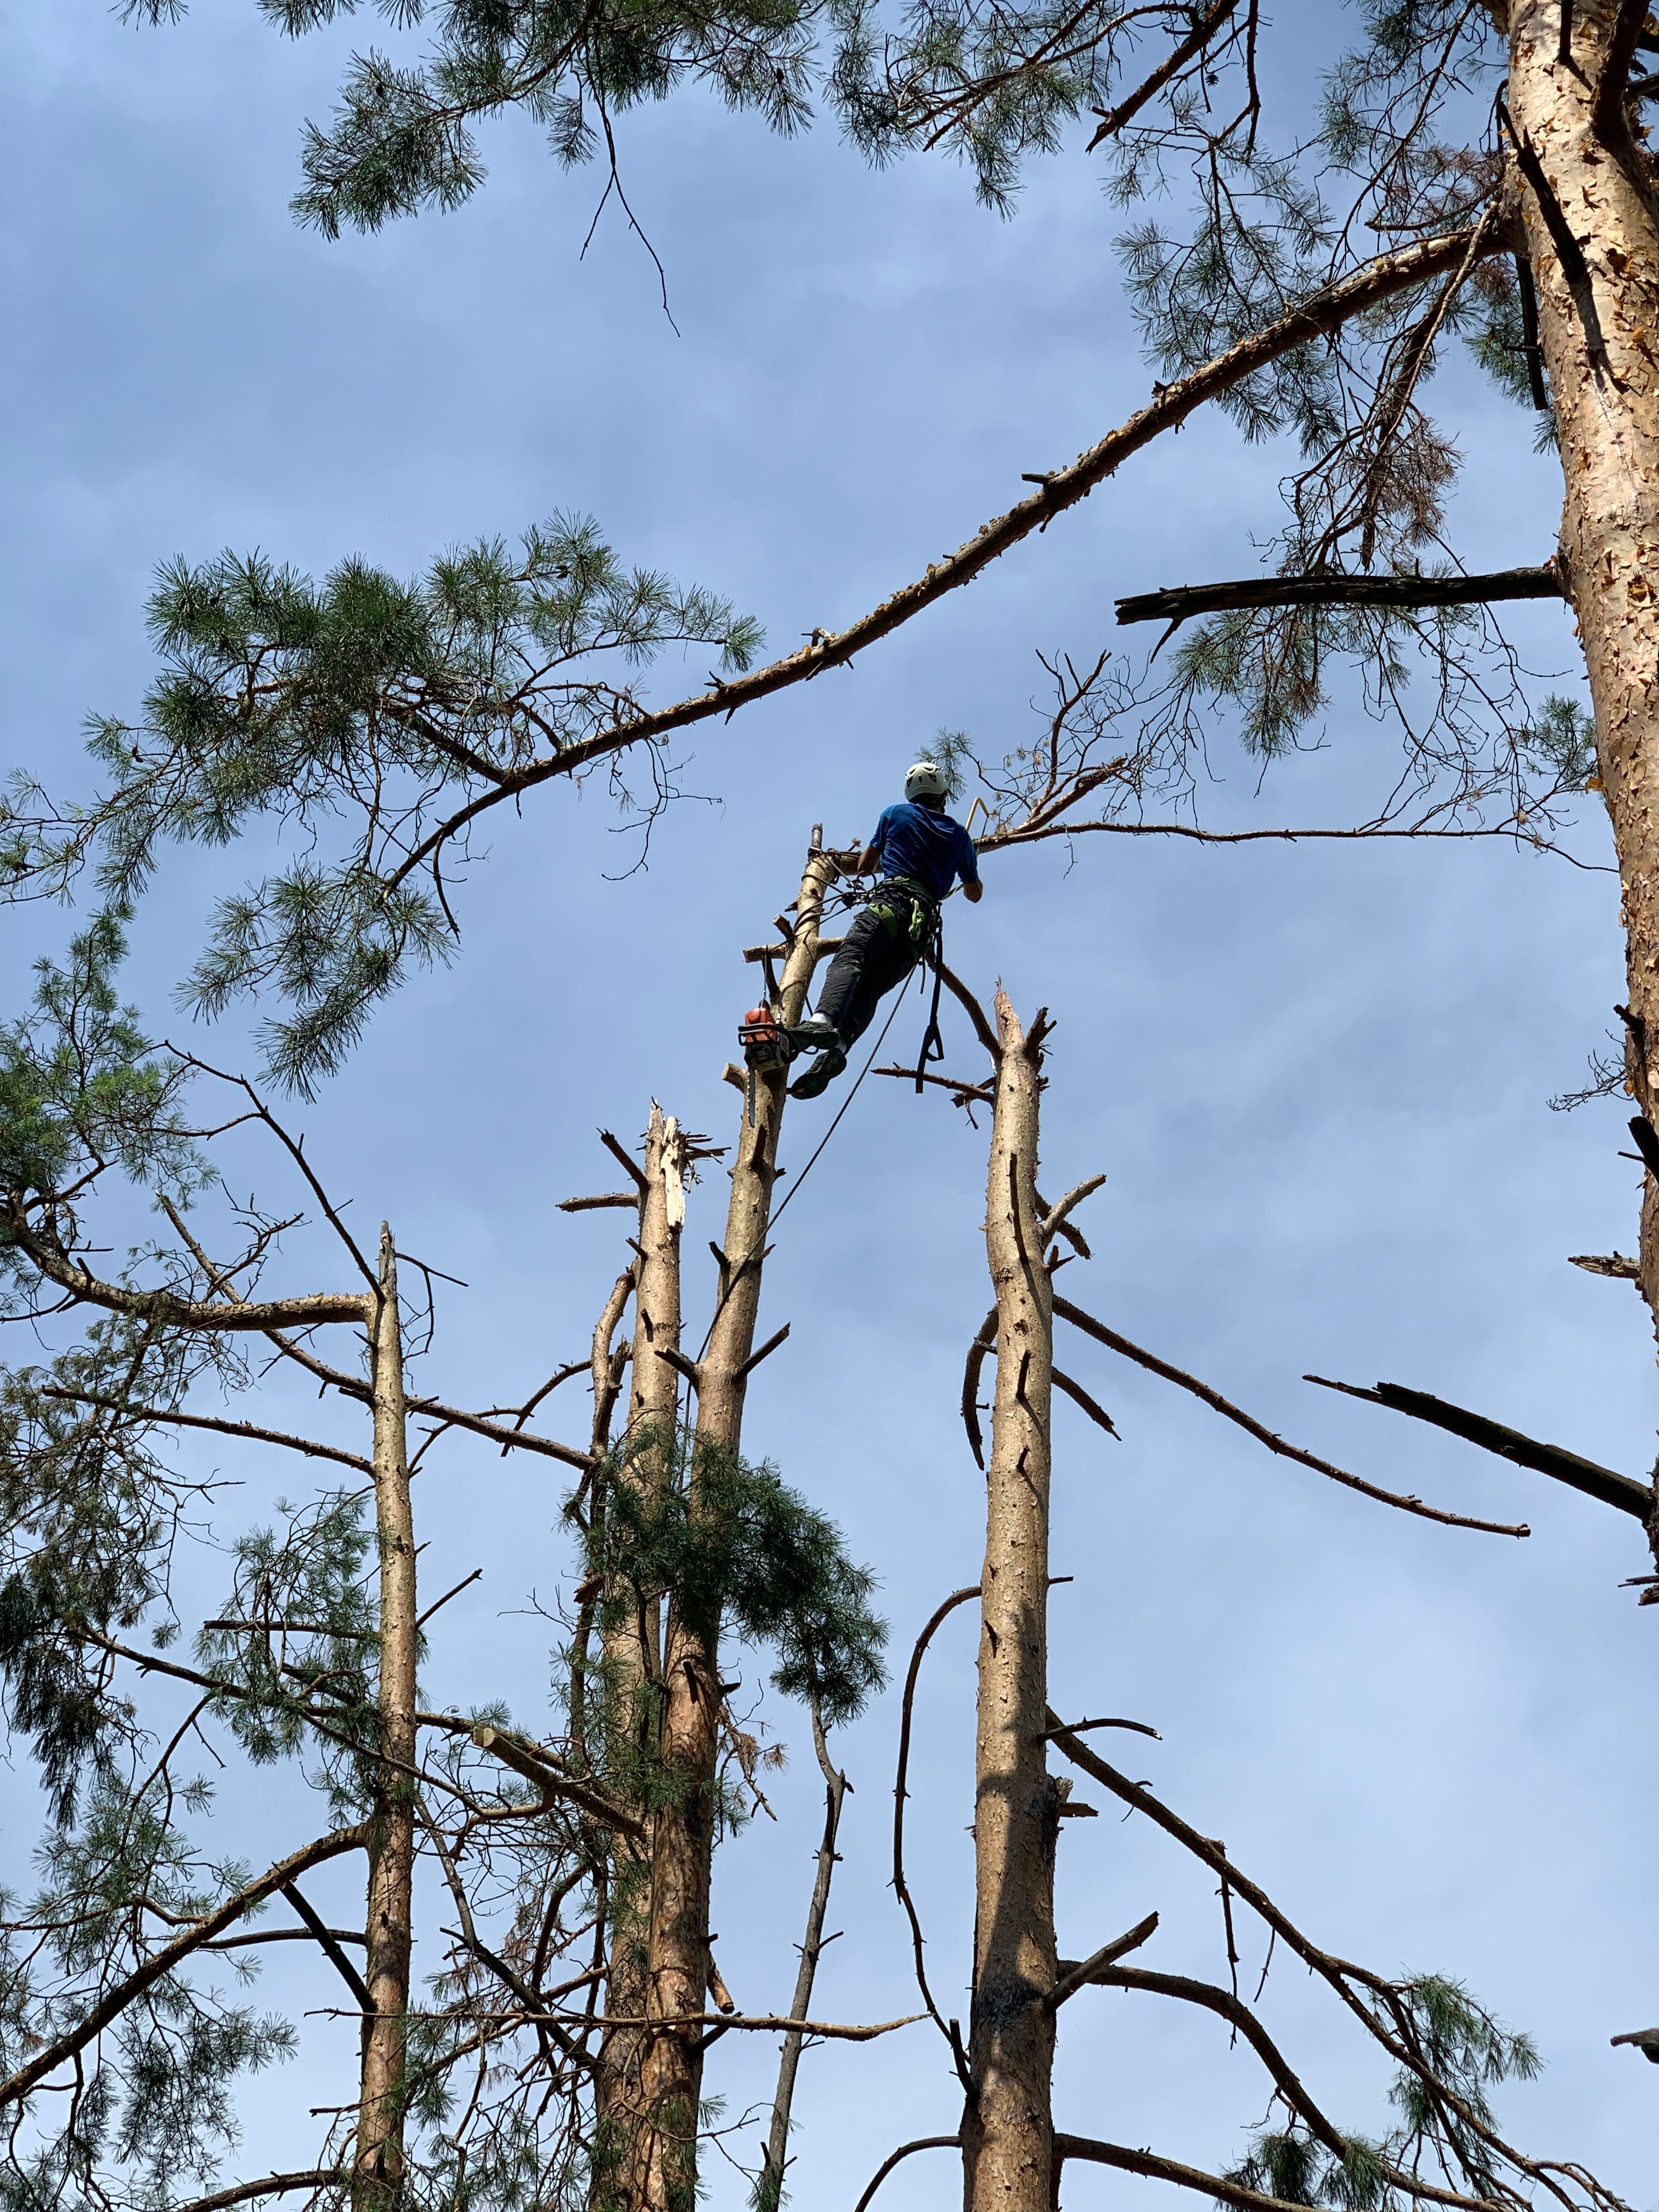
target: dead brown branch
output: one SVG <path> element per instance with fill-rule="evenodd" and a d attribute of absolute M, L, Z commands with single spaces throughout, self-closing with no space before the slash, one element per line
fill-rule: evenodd
<path fill-rule="evenodd" d="M 1056 2008 L 1085 1985 L 1104 1979 L 1106 1970 L 1149 1941 L 1159 1924 L 1159 1915 L 1154 1911 L 1127 1932 L 1104 1946 L 1082 1961 L 1060 1961 L 1060 1972 L 1046 2001 L 1051 2008 Z"/>
<path fill-rule="evenodd" d="M 126 1419 L 149 1421 L 164 1425 L 194 1428 L 279 1445 L 309 1456 L 325 1458 L 368 1474 L 372 1474 L 371 1462 L 362 1456 L 310 1439 L 267 1429 L 252 1424 L 187 1413 L 180 1410 L 135 1406 L 117 1399 L 55 1385 L 45 1385 L 40 1394 L 45 1397 L 85 1405 L 113 1413 Z"/>
<path fill-rule="evenodd" d="M 863 2192 L 854 2209 L 854 2212 L 865 2212 L 885 2179 L 902 2160 L 917 2153 L 930 2149 L 948 2148 L 959 2150 L 961 2144 L 960 2136 L 951 2135 L 918 2139 L 900 2147 L 888 2157 Z"/>
<path fill-rule="evenodd" d="M 1056 1366 L 1051 1371 L 1054 1385 L 1071 1398 L 1103 1429 L 1115 1440 L 1121 1440 L 1111 1419 L 1085 1389 Z"/>
<path fill-rule="evenodd" d="M 1380 1382 L 1370 1390 L 1310 1374 L 1302 1379 L 1319 1386 L 1378 1404 L 1443 1429 L 1512 1462 L 1545 1474 L 1573 1489 L 1632 1516 L 1645 1525 L 1656 1509 L 1653 1488 L 1559 1447 L 1538 1442 L 1516 1431 L 1426 1394 L 1395 1384 Z"/>
<path fill-rule="evenodd" d="M 1185 1389 L 1244 1430 L 1276 1455 L 1289 1458 L 1379 1502 L 1443 1525 L 1521 1538 L 1531 1533 L 1525 1524 L 1504 1524 L 1455 1515 L 1426 1505 L 1419 1498 L 1384 1490 L 1285 1441 L 1205 1383 L 1131 1342 L 1057 1295 L 1053 1302 L 1055 1313 L 1112 1350 Z"/>
<path fill-rule="evenodd" d="M 258 2180 L 237 2184 L 176 2207 L 174 2212 L 231 2212 L 231 2209 L 264 2197 L 335 2185 L 343 2185 L 350 2177 L 340 2169 L 330 2168 L 269 2175 Z"/>
<path fill-rule="evenodd" d="M 901 1708 L 901 1724 L 894 1794 L 893 1887 L 908 1918 L 912 1932 L 915 1976 L 929 2014 L 949 2040 L 949 2032 L 930 1992 L 923 1961 L 924 1939 L 918 1914 L 903 1870 L 903 1824 L 915 1693 L 922 1659 L 934 1633 L 953 1610 L 981 1595 L 980 1584 L 957 1590 L 939 1605 L 918 1636 L 907 1673 Z"/>
<path fill-rule="evenodd" d="M 1370 574 L 1329 572 L 1309 575 L 1253 578 L 1166 589 L 1127 596 L 1115 602 L 1119 626 L 1158 620 L 1176 624 L 1211 612 L 1280 606 L 1356 605 L 1371 607 L 1433 607 L 1565 597 L 1561 571 L 1554 562 L 1481 574 L 1424 575 L 1410 574 Z"/>
<path fill-rule="evenodd" d="M 842 665 L 983 572 L 994 561 L 1085 498 L 1133 455 L 1263 368 L 1387 301 L 1458 267 L 1468 252 L 1475 227 L 1469 224 L 1381 256 L 1320 290 L 1193 371 L 1157 389 L 1151 401 L 1069 464 L 1045 474 L 1036 491 L 985 524 L 973 537 L 838 633 L 817 629 L 808 645 L 752 672 L 659 710 L 639 713 L 512 773 L 434 827 L 388 876 L 385 889 L 392 892 L 488 810 L 556 777 L 578 775 L 594 762 L 738 708 Z"/>
<path fill-rule="evenodd" d="M 977 1392 L 986 1356 L 994 1348 L 996 1339 L 997 1310 L 994 1304 L 970 1346 L 966 1360 L 961 1401 L 962 1417 L 975 1461 L 982 1474 L 985 1469 L 982 1429 L 978 1417 Z"/>
<path fill-rule="evenodd" d="M 1220 0 L 1196 23 L 1189 33 L 1127 98 L 1103 117 L 1085 150 L 1092 151 L 1105 140 L 1118 134 L 1184 67 L 1195 59 L 1227 19 L 1236 12 L 1241 0 Z"/>

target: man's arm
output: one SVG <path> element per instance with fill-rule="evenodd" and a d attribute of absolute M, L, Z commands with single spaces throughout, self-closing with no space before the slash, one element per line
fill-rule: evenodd
<path fill-rule="evenodd" d="M 872 873 L 878 864 L 879 855 L 877 845 L 873 842 L 861 849 L 857 859 L 854 873 L 863 875 Z"/>
<path fill-rule="evenodd" d="M 970 903 L 977 903 L 983 896 L 983 886 L 977 872 L 977 853 L 970 835 L 963 828 L 960 836 L 956 872 L 961 876 L 964 897 Z"/>

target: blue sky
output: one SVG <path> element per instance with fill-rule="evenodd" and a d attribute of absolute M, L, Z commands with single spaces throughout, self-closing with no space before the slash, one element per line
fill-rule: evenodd
<path fill-rule="evenodd" d="M 1305 1370 L 1436 1390 L 1641 1475 L 1655 1426 L 1652 1343 L 1629 1288 L 1565 1264 L 1569 1251 L 1633 1249 L 1636 1175 L 1610 1105 L 1554 1115 L 1550 1094 L 1575 1087 L 1622 994 L 1616 884 L 1496 845 L 1223 850 L 1126 839 L 1000 859 L 985 901 L 951 913 L 950 958 L 1058 1018 L 1043 1138 L 1051 1188 L 1104 1168 L 1072 1294 L 1310 1447 L 1377 1480 L 1484 1516 L 1527 1519 L 1525 1545 L 1389 1514 L 1272 1459 L 1198 1407 L 1093 1348 L 1060 1355 L 1110 1408 L 1124 1442 L 1056 1416 L 1054 1703 L 1152 1722 L 1164 1740 L 1126 1755 L 1317 1939 L 1382 1969 L 1433 1967 L 1537 2035 L 1548 2068 L 1535 2087 L 1504 2094 L 1510 2132 L 1534 2149 L 1584 2160 L 1637 2203 L 1656 2083 L 1607 2037 L 1659 2016 L 1649 1851 L 1655 1622 L 1615 1585 L 1648 1565 L 1633 1522 L 1376 1410 L 1308 1389 Z M 632 204 L 661 253 L 679 335 L 617 216 L 578 257 L 599 190 L 513 123 L 490 131 L 488 190 L 460 212 L 329 246 L 285 214 L 300 119 L 325 106 L 352 33 L 289 46 L 236 0 L 158 34 L 125 29 L 91 0 L 13 15 L 2 35 L 9 304 L 0 414 L 11 523 L 0 546 L 8 754 L 79 788 L 81 716 L 133 711 L 150 668 L 141 605 L 156 562 L 227 545 L 318 568 L 360 551 L 404 574 L 464 539 L 591 508 L 626 556 L 696 577 L 763 621 L 772 650 L 841 624 L 1018 496 L 1020 471 L 1054 465 L 1128 413 L 1150 376 L 1118 296 L 1115 218 L 1078 146 L 1036 171 L 1006 224 L 976 208 L 961 172 L 937 161 L 873 175 L 826 128 L 792 145 L 690 95 L 633 120 L 623 139 Z M 619 1217 L 556 1212 L 568 1194 L 611 1185 L 595 1127 L 641 1129 L 653 1097 L 722 1142 L 738 1111 L 720 1077 L 754 973 L 736 957 L 792 893 L 810 825 L 866 832 L 906 763 L 941 726 L 994 757 L 1025 741 L 1042 650 L 1106 643 L 1115 593 L 1242 570 L 1276 519 L 1284 456 L 1199 417 L 1081 507 L 847 672 L 700 732 L 648 872 L 611 881 L 624 851 L 603 791 L 539 794 L 462 892 L 460 960 L 392 1003 L 341 1079 L 297 1117 L 336 1188 L 471 1288 L 446 1299 L 427 1385 L 454 1400 L 499 1401 L 580 1349 L 620 1259 Z M 793 1325 L 751 1392 L 747 1443 L 834 1513 L 880 1579 L 901 1664 L 921 1620 L 975 1579 L 981 1495 L 955 1414 L 961 1358 L 985 1304 L 982 1137 L 935 1100 L 872 1081 L 779 1237 L 763 1326 Z M 457 1448 L 419 1498 L 438 1586 L 486 1571 L 435 1624 L 428 1687 L 446 1700 L 505 1694 L 532 1723 L 544 1699 L 544 1641 L 524 1609 L 567 1565 L 556 1491 L 533 1470 Z M 1236 2156 L 1267 2089 L 1214 2024 L 1089 1992 L 1063 2014 L 1060 2121 L 1203 2165 Z M 843 2206 L 894 2142 L 954 2124 L 943 2047 L 917 2028 L 869 2049 L 814 2052 L 803 2069 L 796 2202 Z M 913 1874 L 937 1984 L 959 1991 L 970 1933 L 972 1629 L 944 1631 L 920 1705 Z M 717 1871 L 720 1962 L 748 2008 L 783 2006 L 821 1805 L 798 1713 L 770 1715 L 799 1756 Z M 884 1882 L 896 1711 L 890 1696 L 842 1747 L 854 1785 L 822 2009 L 876 2020 L 910 2008 L 902 1923 Z M 1061 1948 L 1080 1955 L 1156 1906 L 1165 1917 L 1149 1964 L 1224 1974 L 1211 1887 L 1134 1824 L 1079 1823 L 1065 1835 Z M 1438 388 L 1468 460 L 1456 541 L 1471 566 L 1539 560 L 1550 550 L 1559 482 L 1527 422 L 1455 361 Z M 1274 771 L 1218 756 L 1212 817 L 1339 823 L 1391 781 L 1395 738 L 1339 702 L 1324 749 Z M 1370 2058 L 1281 1960 L 1263 2007 L 1322 2103 L 1345 2125 L 1381 2131 L 1381 2081 Z M 185 854 L 136 933 L 133 990 L 160 1008 L 243 855 Z M 245 2172 L 293 2160 L 347 2052 L 320 2031 L 247 2099 Z M 297 1835 L 301 1792 L 225 1778 L 223 1845 L 256 1856 L 280 1801 Z M 727 2038 L 710 2082 L 734 2115 L 769 2091 L 770 2046 Z M 18 1767 L 0 1811 L 0 1863 L 19 1874 L 34 1834 Z M 250 1520 L 295 1480 L 265 1462 L 208 1457 L 245 1485 Z M 917 2163 L 890 2186 L 930 2208 L 958 2188 L 948 2159 Z M 9 976 L 59 938 L 61 916 L 9 922 Z M 1070 2208 L 1144 2197 L 1150 2184 L 1075 2171 Z M 1565 665 L 1564 617 L 1517 625 L 1535 664 Z M 690 1252 L 719 1233 L 717 1168 L 694 1196 Z M 798 1173 L 827 1115 L 794 1109 L 783 1157 Z M 743 2185 L 710 2160 L 711 2202 L 736 2208 Z M 658 696 L 701 678 L 704 659 L 664 668 Z M 1285 4 L 1311 50 L 1328 11 Z"/>

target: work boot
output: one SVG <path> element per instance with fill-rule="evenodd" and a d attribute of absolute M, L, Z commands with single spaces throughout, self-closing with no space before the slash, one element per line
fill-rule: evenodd
<path fill-rule="evenodd" d="M 819 1096 L 848 1066 L 847 1055 L 839 1047 L 831 1045 L 819 1053 L 809 1069 L 789 1086 L 789 1096 L 799 1099 L 807 1099 Z"/>
<path fill-rule="evenodd" d="M 842 1041 L 836 1027 L 822 1015 L 814 1014 L 795 1025 L 788 1032 L 790 1042 L 797 1053 L 812 1048 L 838 1050 L 842 1048 Z"/>

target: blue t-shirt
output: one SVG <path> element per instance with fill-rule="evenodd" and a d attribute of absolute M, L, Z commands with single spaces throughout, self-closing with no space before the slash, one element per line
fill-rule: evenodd
<path fill-rule="evenodd" d="M 884 876 L 907 876 L 923 884 L 939 900 L 948 893 L 957 875 L 965 883 L 978 882 L 975 848 L 965 828 L 950 817 L 906 799 L 886 807 L 880 817 L 872 842 Z"/>

